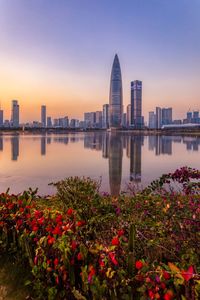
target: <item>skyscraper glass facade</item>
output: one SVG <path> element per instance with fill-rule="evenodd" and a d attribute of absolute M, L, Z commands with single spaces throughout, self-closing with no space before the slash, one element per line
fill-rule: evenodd
<path fill-rule="evenodd" d="M 47 106 L 43 105 L 41 107 L 41 121 L 42 127 L 46 127 L 46 107 Z"/>
<path fill-rule="evenodd" d="M 17 100 L 13 100 L 12 103 L 12 109 L 11 122 L 11 126 L 15 127 L 19 127 L 19 107 L 18 102 Z"/>
<path fill-rule="evenodd" d="M 122 87 L 122 81 L 121 70 L 119 60 L 117 55 L 116 53 L 114 60 L 111 73 L 110 87 L 109 106 L 109 124 L 110 128 L 120 128 L 122 125 L 123 102 Z"/>
<path fill-rule="evenodd" d="M 142 107 L 142 81 L 136 80 L 131 82 L 131 126 L 133 126 L 135 128 L 142 128 L 143 126 Z"/>

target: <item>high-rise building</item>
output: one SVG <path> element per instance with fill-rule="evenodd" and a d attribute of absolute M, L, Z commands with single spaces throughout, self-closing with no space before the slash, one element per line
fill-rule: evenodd
<path fill-rule="evenodd" d="M 127 117 L 126 113 L 123 113 L 122 118 L 122 125 L 125 129 L 127 126 Z"/>
<path fill-rule="evenodd" d="M 11 122 L 11 126 L 14 127 L 19 127 L 19 105 L 17 100 L 12 100 L 12 107 Z"/>
<path fill-rule="evenodd" d="M 191 123 L 192 116 L 192 112 L 188 111 L 190 112 L 187 112 L 187 119 L 188 123 Z"/>
<path fill-rule="evenodd" d="M 121 71 L 119 60 L 117 54 L 116 54 L 113 62 L 111 74 L 110 85 L 109 106 L 109 124 L 110 128 L 120 128 L 122 125 L 123 102 L 122 84 L 122 80 Z"/>
<path fill-rule="evenodd" d="M 172 124 L 172 108 L 162 108 L 162 125 L 165 125 Z"/>
<path fill-rule="evenodd" d="M 46 127 L 46 107 L 47 106 L 43 105 L 41 107 L 41 121 L 42 127 Z"/>
<path fill-rule="evenodd" d="M 4 122 L 3 115 L 3 110 L 0 110 L 0 127 L 3 127 Z"/>
<path fill-rule="evenodd" d="M 66 117 L 63 117 L 63 126 L 64 128 L 68 128 L 69 126 L 69 120 L 68 116 L 64 116 Z"/>
<path fill-rule="evenodd" d="M 199 124 L 200 123 L 199 112 L 200 111 L 193 111 L 193 115 L 192 122 L 193 123 Z"/>
<path fill-rule="evenodd" d="M 48 116 L 47 119 L 47 126 L 48 128 L 52 127 L 52 120 L 50 116 Z"/>
<path fill-rule="evenodd" d="M 156 107 L 156 129 L 160 129 L 162 124 L 162 119 L 161 108 L 160 107 Z"/>
<path fill-rule="evenodd" d="M 79 120 L 77 119 L 71 119 L 70 122 L 70 128 L 74 129 L 79 128 Z"/>
<path fill-rule="evenodd" d="M 142 107 L 142 81 L 136 80 L 131 82 L 131 126 L 132 126 L 139 129 L 143 127 Z"/>
<path fill-rule="evenodd" d="M 127 127 L 129 128 L 131 124 L 131 104 L 130 104 L 128 105 L 127 106 L 127 116 L 126 114 L 127 120 Z"/>
<path fill-rule="evenodd" d="M 104 104 L 103 107 L 102 123 L 102 128 L 107 129 L 109 126 L 109 106 L 108 104 Z"/>
<path fill-rule="evenodd" d="M 84 112 L 84 117 L 85 127 L 88 128 L 93 128 L 95 127 L 96 119 L 96 113 L 94 112 L 86 112 L 85 114 Z"/>
<path fill-rule="evenodd" d="M 152 111 L 150 112 L 149 113 L 149 128 L 151 129 L 155 129 L 156 127 L 156 114 Z"/>
<path fill-rule="evenodd" d="M 102 111 L 96 111 L 96 112 L 95 116 L 96 114 L 95 127 L 101 129 L 102 127 Z"/>

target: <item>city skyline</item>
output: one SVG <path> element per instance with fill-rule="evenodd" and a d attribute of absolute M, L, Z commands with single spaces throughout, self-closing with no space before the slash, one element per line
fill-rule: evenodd
<path fill-rule="evenodd" d="M 148 112 L 157 106 L 168 107 L 174 106 L 175 118 L 182 118 L 187 110 L 199 110 L 200 91 L 198 85 L 200 74 L 200 62 L 199 58 L 200 42 L 200 22 L 199 18 L 200 2 L 196 0 L 192 1 L 181 0 L 173 1 L 143 0 L 125 1 L 122 6 L 121 1 L 103 1 L 99 3 L 89 0 L 83 3 L 79 0 L 71 2 L 62 0 L 56 3 L 51 0 L 37 1 L 22 1 L 1 0 L 0 7 L 0 39 L 1 43 L 0 58 L 1 63 L 0 78 L 1 82 L 0 95 L 1 106 L 5 113 L 5 119 L 10 119 L 8 113 L 11 99 L 18 99 L 21 105 L 22 123 L 30 120 L 39 119 L 39 108 L 42 102 L 49 107 L 49 113 L 53 118 L 61 111 L 70 117 L 81 118 L 85 111 L 96 111 L 109 101 L 109 79 L 113 56 L 116 51 L 119 55 L 123 76 L 124 108 L 130 103 L 130 81 L 140 79 L 143 83 L 143 113 L 147 121 Z"/>

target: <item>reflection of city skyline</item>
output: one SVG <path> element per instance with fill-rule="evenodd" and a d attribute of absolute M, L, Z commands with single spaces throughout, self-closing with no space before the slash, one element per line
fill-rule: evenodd
<path fill-rule="evenodd" d="M 142 148 L 144 144 L 145 136 L 125 134 L 105 132 L 90 132 L 90 133 L 78 135 L 58 136 L 50 136 L 46 135 L 38 136 L 31 136 L 31 141 L 40 141 L 40 155 L 43 156 L 48 155 L 48 148 L 54 143 L 58 143 L 66 146 L 70 143 L 82 142 L 85 149 L 89 149 L 95 151 L 101 151 L 103 158 L 108 160 L 108 169 L 110 192 L 114 196 L 119 194 L 121 189 L 123 158 L 123 154 L 128 158 L 129 170 L 129 180 L 136 183 L 140 183 L 142 178 Z M 173 144 L 178 143 L 185 145 L 187 151 L 199 151 L 200 138 L 194 137 L 168 136 L 158 136 L 149 135 L 147 139 L 148 150 L 154 152 L 156 156 L 163 155 L 172 155 L 173 151 Z M 0 139 L 0 150 L 1 152 L 5 151 L 4 146 L 4 141 L 10 141 L 11 155 L 11 161 L 17 161 L 20 155 L 20 135 L 6 137 L 1 135 Z"/>
<path fill-rule="evenodd" d="M 10 158 L 14 161 L 17 161 L 19 154 L 19 138 L 18 136 L 15 136 L 11 137 L 11 148 L 12 158 Z"/>
<path fill-rule="evenodd" d="M 111 195 L 115 196 L 119 194 L 121 189 L 122 171 L 123 148 L 124 150 L 125 148 L 127 157 L 130 161 L 130 181 L 133 181 L 137 183 L 141 181 L 141 174 L 142 146 L 144 142 L 144 136 L 138 136 L 122 135 L 119 133 L 110 133 L 106 132 L 105 134 L 101 134 L 85 136 L 84 143 L 84 147 L 94 150 L 102 150 L 102 158 L 108 159 L 109 175 L 109 179 L 110 191 Z"/>

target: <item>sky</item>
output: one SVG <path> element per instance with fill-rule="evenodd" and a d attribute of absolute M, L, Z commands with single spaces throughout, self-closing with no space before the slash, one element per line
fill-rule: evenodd
<path fill-rule="evenodd" d="M 20 106 L 20 121 L 24 122 L 36 120 L 40 120 L 40 108 L 43 103 L 47 106 L 47 115 L 54 118 L 67 115 L 71 118 L 83 119 L 83 112 L 102 110 L 102 105 L 109 102 L 109 89 L 111 69 L 115 53 L 118 54 L 121 66 L 123 85 L 123 98 L 124 110 L 130 102 L 130 81 L 138 79 L 143 81 L 143 114 L 148 120 L 148 112 L 154 110 L 156 106 L 165 107 L 173 107 L 174 118 L 183 118 L 188 110 L 200 110 L 200 0 L 103 0 L 99 1 L 89 0 L 0 0 L 0 95 L 1 107 L 4 111 L 5 118 L 10 119 L 11 99 L 18 99 Z"/>

